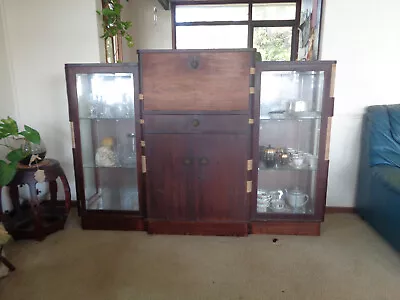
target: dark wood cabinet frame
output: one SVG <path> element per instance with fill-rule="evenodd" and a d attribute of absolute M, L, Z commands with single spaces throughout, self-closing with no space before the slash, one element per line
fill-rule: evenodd
<path fill-rule="evenodd" d="M 275 213 L 261 214 L 257 214 L 257 192 L 252 193 L 251 208 L 251 227 L 253 233 L 272 233 L 279 234 L 282 230 L 287 233 L 296 234 L 314 235 L 319 234 L 320 223 L 324 221 L 329 161 L 330 128 L 330 122 L 333 115 L 334 103 L 334 99 L 331 95 L 333 90 L 332 79 L 336 61 L 314 61 L 312 62 L 256 62 L 256 69 L 255 84 L 256 88 L 256 98 L 254 112 L 254 119 L 255 121 L 253 131 L 253 154 L 254 166 L 259 166 L 259 145 L 260 111 L 261 73 L 267 71 L 296 71 L 300 72 L 311 71 L 320 71 L 324 72 L 324 86 L 321 116 L 321 121 L 319 145 L 317 179 L 316 204 L 314 214 L 273 214 Z M 252 171 L 253 185 L 253 191 L 257 191 L 258 168 L 254 167 Z"/>
<path fill-rule="evenodd" d="M 146 230 L 150 233 L 199 234 L 206 235 L 246 235 L 250 233 L 320 235 L 320 224 L 324 219 L 329 160 L 330 124 L 334 106 L 333 85 L 335 61 L 291 62 L 255 62 L 252 55 L 248 63 L 249 81 L 245 84 L 248 99 L 248 110 L 185 110 L 157 110 L 145 109 L 144 104 L 146 95 L 143 94 L 143 64 L 139 61 L 139 65 L 130 63 L 116 64 L 66 64 L 67 91 L 69 100 L 69 117 L 73 131 L 73 152 L 76 186 L 83 229 L 142 230 Z M 319 156 L 315 197 L 316 203 L 314 214 L 257 214 L 257 192 L 259 151 L 260 101 L 261 74 L 265 71 L 324 71 L 324 89 L 321 116 Z M 76 74 L 129 73 L 134 74 L 135 96 L 135 121 L 138 170 L 137 172 L 140 210 L 136 212 L 132 211 L 107 211 L 87 210 L 85 195 L 78 103 L 76 88 Z M 145 143 L 145 134 L 164 136 L 170 134 L 185 136 L 191 135 L 192 139 L 179 139 L 179 144 L 170 146 L 171 153 L 189 143 L 188 148 L 196 154 L 214 155 L 206 146 L 202 149 L 204 141 L 213 143 L 214 137 L 220 134 L 246 136 L 250 140 L 246 142 L 247 164 L 251 161 L 251 167 L 247 166 L 247 172 L 245 177 L 251 186 L 242 202 L 237 202 L 240 210 L 232 211 L 231 215 L 220 217 L 220 207 L 216 206 L 209 211 L 205 206 L 199 208 L 197 203 L 195 216 L 189 203 L 188 213 L 181 214 L 171 210 L 171 218 L 151 218 L 148 209 L 149 194 L 145 187 L 151 188 L 145 164 L 150 165 L 151 153 L 155 149 L 160 149 L 162 154 L 164 142 L 155 142 L 156 138 L 149 139 L 152 149 Z M 183 58 L 190 57 L 202 50 L 148 50 L 139 52 L 139 54 L 152 52 L 162 55 L 171 52 L 177 54 L 181 53 Z M 193 117 L 207 126 L 198 128 L 192 122 Z M 225 63 L 236 63 L 237 59 L 229 59 L 226 54 L 222 56 Z M 202 166 L 201 155 L 195 159 L 199 166 L 193 167 L 195 171 Z M 222 149 L 215 149 L 217 157 L 222 157 L 226 147 Z M 227 50 L 206 50 L 217 54 Z M 213 193 L 211 199 L 218 199 L 218 193 Z M 236 49 L 236 51 L 252 51 L 249 49 Z M 196 136 L 206 135 L 197 141 Z M 150 74 L 158 70 L 151 68 Z M 164 160 L 157 158 L 161 165 Z M 200 211 L 200 219 L 196 216 Z M 186 82 L 193 82 L 192 78 Z M 156 62 L 152 57 L 151 62 Z M 171 103 L 166 103 L 166 108 Z M 185 164 L 184 159 L 180 163 Z M 217 166 L 211 166 L 216 170 Z"/>
<path fill-rule="evenodd" d="M 141 116 L 140 114 L 141 110 L 139 98 L 139 76 L 138 67 L 136 63 L 113 64 L 104 64 L 95 63 L 91 64 L 69 64 L 65 65 L 67 91 L 69 106 L 69 116 L 72 132 L 73 153 L 77 198 L 81 216 L 82 228 L 87 229 L 133 230 L 144 230 L 145 226 L 144 218 L 146 211 L 144 181 L 145 181 L 142 163 L 142 149 L 141 145 L 142 137 L 141 123 L 140 122 Z M 137 171 L 139 202 L 139 211 L 122 211 L 108 210 L 102 211 L 88 210 L 86 206 L 85 189 L 84 191 L 85 184 L 82 155 L 82 149 L 80 127 L 76 81 L 76 74 L 100 74 L 102 73 L 128 73 L 133 74 L 134 80 L 135 104 L 135 130 L 137 161 Z"/>

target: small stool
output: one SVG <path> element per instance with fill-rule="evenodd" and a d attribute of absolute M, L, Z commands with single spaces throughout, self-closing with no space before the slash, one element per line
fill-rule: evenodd
<path fill-rule="evenodd" d="M 42 240 L 49 234 L 59 230 L 63 229 L 71 206 L 71 199 L 70 188 L 65 174 L 58 161 L 53 159 L 46 159 L 41 162 L 30 167 L 25 165 L 19 165 L 16 174 L 13 179 L 9 184 L 10 196 L 13 206 L 13 210 L 2 215 L 1 192 L 0 186 L 0 215 L 6 229 L 15 239 L 31 239 Z M 38 168 L 44 171 L 45 177 L 45 182 L 49 182 L 50 197 L 50 201 L 39 201 L 36 186 L 37 181 L 34 176 Z M 25 184 L 29 185 L 30 196 L 29 205 L 21 205 L 19 198 L 18 186 Z M 57 204 L 57 178 L 60 178 L 63 185 L 65 198 L 65 205 L 61 206 Z"/>

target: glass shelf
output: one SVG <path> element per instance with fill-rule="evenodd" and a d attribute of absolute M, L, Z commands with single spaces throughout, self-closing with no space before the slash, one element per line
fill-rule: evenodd
<path fill-rule="evenodd" d="M 101 188 L 98 194 L 93 197 L 87 201 L 87 210 L 104 210 L 127 211 L 139 211 L 138 191 L 136 187 L 129 187 L 127 188 L 122 187 L 118 188 Z"/>
<path fill-rule="evenodd" d="M 78 73 L 76 77 L 76 81 L 78 100 L 79 122 L 81 153 L 83 165 L 85 196 L 88 210 L 138 210 L 138 192 L 136 144 L 135 126 L 136 124 L 134 103 L 135 97 L 134 74 L 120 73 L 90 73 L 86 74 Z"/>
<path fill-rule="evenodd" d="M 275 210 L 269 207 L 268 207 L 266 212 L 261 212 L 257 210 L 257 214 L 261 216 L 266 216 L 269 214 L 304 214 L 302 215 L 309 214 L 313 214 L 314 212 L 312 208 L 306 206 L 304 207 L 295 209 L 286 204 L 286 205 L 283 209 Z"/>
<path fill-rule="evenodd" d="M 122 120 L 135 120 L 135 118 L 133 117 L 116 117 L 106 118 L 90 117 L 80 117 L 79 120 L 94 120 L 98 121 L 103 120 L 113 120 L 117 121 Z"/>
<path fill-rule="evenodd" d="M 290 113 L 269 113 L 268 115 L 264 115 L 260 116 L 260 120 L 263 121 L 278 120 L 314 120 L 321 119 L 321 113 L 319 112 L 304 112 L 302 113 L 298 113 L 294 114 Z"/>
<path fill-rule="evenodd" d="M 262 71 L 261 76 L 260 100 L 259 149 L 260 161 L 258 168 L 258 175 L 257 190 L 267 195 L 257 195 L 257 204 L 256 215 L 264 220 L 274 215 L 284 218 L 288 215 L 308 215 L 314 214 L 316 205 L 318 158 L 321 129 L 325 75 L 323 71 Z M 295 208 L 290 204 L 298 198 L 302 204 Z M 267 167 L 262 158 L 267 159 L 273 167 Z M 280 191 L 279 199 L 275 194 Z M 301 165 L 296 168 L 295 163 Z"/>
<path fill-rule="evenodd" d="M 263 164 L 265 163 L 260 162 L 258 168 L 259 171 L 271 172 L 276 171 L 317 171 L 316 168 L 312 168 L 311 166 L 307 165 L 305 165 L 301 167 L 295 167 L 290 165 L 286 165 L 271 167 L 267 167 Z"/>
<path fill-rule="evenodd" d="M 135 169 L 138 167 L 135 165 L 118 165 L 110 167 L 104 167 L 102 166 L 90 165 L 87 164 L 82 166 L 85 168 L 89 168 L 106 169 Z"/>

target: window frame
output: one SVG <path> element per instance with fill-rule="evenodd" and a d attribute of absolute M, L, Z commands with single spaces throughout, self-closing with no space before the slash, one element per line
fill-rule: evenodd
<path fill-rule="evenodd" d="M 259 27 L 292 27 L 291 54 L 290 61 L 297 60 L 298 52 L 299 31 L 301 8 L 301 0 L 231 0 L 227 1 L 219 0 L 193 0 L 189 2 L 186 0 L 176 0 L 171 2 L 171 13 L 172 35 L 172 48 L 176 50 L 176 26 L 197 26 L 206 25 L 210 26 L 229 25 L 244 25 L 248 26 L 248 35 L 247 48 L 253 48 L 254 37 L 253 39 L 254 28 Z M 200 5 L 217 5 L 220 4 L 248 4 L 248 19 L 245 21 L 207 21 L 185 22 L 176 22 L 176 6 L 185 5 L 185 6 Z M 296 9 L 295 20 L 252 20 L 253 4 L 279 4 L 281 3 L 296 3 Z"/>

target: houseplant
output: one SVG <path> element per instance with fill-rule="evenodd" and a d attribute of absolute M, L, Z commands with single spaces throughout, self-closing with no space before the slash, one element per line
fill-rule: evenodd
<path fill-rule="evenodd" d="M 26 142 L 38 145 L 40 144 L 41 140 L 39 132 L 32 128 L 26 125 L 24 126 L 24 130 L 19 131 L 18 126 L 16 121 L 10 117 L 6 119 L 0 119 L 0 146 L 6 148 L 7 153 L 6 160 L 0 160 L 0 186 L 4 186 L 8 184 L 14 177 L 16 173 L 17 167 L 19 162 L 32 155 L 32 153 L 25 147 L 18 147 L 12 146 L 4 141 L 5 139 L 11 137 L 18 137 L 22 136 L 25 141 Z"/>
<path fill-rule="evenodd" d="M 121 15 L 123 7 L 124 6 L 120 4 L 120 0 L 102 0 L 103 6 L 102 10 L 98 10 L 96 11 L 98 15 L 102 16 L 102 20 L 103 34 L 99 37 L 104 39 L 107 46 L 107 41 L 114 39 L 115 37 L 119 37 L 124 38 L 127 42 L 128 47 L 133 47 L 134 44 L 132 36 L 129 34 L 128 29 L 132 26 L 132 22 L 128 21 L 123 21 Z M 106 51 L 115 51 L 114 47 L 106 47 Z M 112 53 L 113 58 L 116 53 Z"/>

